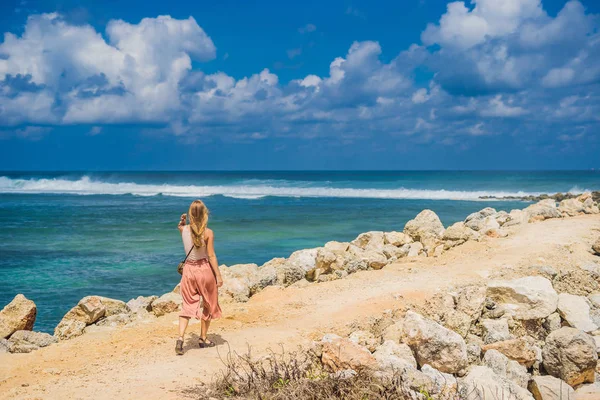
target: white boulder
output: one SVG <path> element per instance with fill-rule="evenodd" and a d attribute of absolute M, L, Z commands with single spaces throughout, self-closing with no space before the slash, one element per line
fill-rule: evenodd
<path fill-rule="evenodd" d="M 487 296 L 497 303 L 501 304 L 512 314 L 514 318 L 524 320 L 541 319 L 547 317 L 557 309 L 558 299 L 558 295 L 554 289 L 551 282 L 545 278 L 537 276 L 532 276 L 506 281 L 492 281 L 488 283 L 487 290 Z"/>
<path fill-rule="evenodd" d="M 470 371 L 466 377 L 459 381 L 459 398 L 467 400 L 484 399 L 521 400 L 533 400 L 531 393 L 515 383 L 494 373 L 492 369 L 484 366 L 474 366 Z"/>
<path fill-rule="evenodd" d="M 567 322 L 569 326 L 576 328 L 585 332 L 591 332 L 599 328 L 593 321 L 590 316 L 590 307 L 588 301 L 585 297 L 564 293 L 560 293 L 558 300 L 558 311 L 561 317 Z"/>
<path fill-rule="evenodd" d="M 445 229 L 438 216 L 432 210 L 423 210 L 414 219 L 407 222 L 404 228 L 404 233 L 411 237 L 415 241 L 419 241 L 426 247 L 433 247 L 442 239 Z"/>
<path fill-rule="evenodd" d="M 467 350 L 465 341 L 459 334 L 446 328 L 431 320 L 427 319 L 412 311 L 408 311 L 404 319 L 403 324 L 402 341 L 410 346 L 415 353 L 418 364 L 421 366 L 428 364 L 442 372 L 451 373 L 459 373 L 463 371 L 467 364 Z"/>
<path fill-rule="evenodd" d="M 0 338 L 7 338 L 15 332 L 21 330 L 32 330 L 34 325 L 37 313 L 37 308 L 34 302 L 28 299 L 23 294 L 17 294 L 12 301 L 3 308 L 0 312 Z"/>

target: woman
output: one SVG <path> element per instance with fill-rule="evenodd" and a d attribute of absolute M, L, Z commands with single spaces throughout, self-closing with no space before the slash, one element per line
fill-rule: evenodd
<path fill-rule="evenodd" d="M 183 269 L 180 287 L 183 303 L 182 311 L 179 318 L 179 337 L 176 343 L 176 355 L 182 355 L 185 332 L 191 316 L 201 320 L 201 333 L 199 344 L 201 348 L 214 346 L 214 343 L 207 339 L 207 332 L 211 321 L 221 317 L 221 311 L 218 301 L 218 289 L 223 283 L 214 249 L 214 232 L 207 227 L 209 212 L 203 201 L 195 200 L 190 206 L 188 213 L 190 225 L 186 225 L 186 214 L 182 214 L 178 227 L 181 233 L 186 254 L 189 254 Z"/>

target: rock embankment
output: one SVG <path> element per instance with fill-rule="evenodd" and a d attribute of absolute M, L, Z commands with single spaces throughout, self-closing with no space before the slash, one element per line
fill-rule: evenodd
<path fill-rule="evenodd" d="M 506 196 L 502 197 L 488 196 L 480 196 L 480 199 L 492 199 L 511 200 L 534 201 L 539 201 L 543 200 L 550 199 L 561 202 L 564 200 L 577 199 L 581 196 L 579 194 L 569 193 L 557 193 L 552 195 L 546 194 L 535 195 L 519 196 Z M 590 196 L 595 203 L 600 203 L 600 191 L 594 191 L 589 193 Z"/>
<path fill-rule="evenodd" d="M 256 264 L 242 264 L 220 267 L 224 278 L 224 285 L 220 290 L 221 302 L 246 302 L 254 295 L 269 286 L 301 286 L 340 279 L 361 270 L 377 270 L 402 259 L 417 260 L 421 257 L 437 257 L 455 247 L 470 241 L 482 241 L 505 237 L 520 226 L 549 219 L 599 213 L 598 206 L 590 193 L 573 198 L 564 200 L 559 204 L 553 199 L 545 199 L 522 210 L 498 211 L 489 207 L 469 215 L 462 221 L 445 228 L 437 215 L 432 210 L 424 210 L 405 224 L 403 231 L 382 232 L 374 231 L 363 233 L 351 242 L 329 242 L 321 247 L 296 251 L 287 258 L 275 258 L 260 266 Z M 500 282 L 489 283 L 487 297 L 503 307 L 488 312 L 479 325 L 485 346 L 503 339 L 512 339 L 509 329 L 512 325 L 496 317 L 508 312 L 518 319 L 545 319 L 544 324 L 555 326 L 562 320 L 567 324 L 588 333 L 595 331 L 600 324 L 600 312 L 591 306 L 588 317 L 584 301 L 600 305 L 600 281 L 588 274 L 558 273 L 549 268 L 541 273 L 553 278 L 552 286 L 536 277 L 510 283 Z M 177 286 L 173 292 L 159 296 L 139 297 L 128 302 L 97 296 L 86 296 L 66 314 L 55 329 L 53 339 L 67 340 L 89 332 L 139 323 L 179 310 L 181 306 L 181 297 Z M 21 333 L 9 344 L 16 331 L 31 331 L 35 320 L 36 304 L 19 294 L 0 314 L 0 351 L 29 351 L 45 346 L 48 341 L 40 336 L 24 338 Z M 477 303 L 487 295 L 479 288 L 466 288 L 459 293 L 456 305 L 441 318 L 448 329 L 465 338 L 474 321 L 479 319 L 481 311 Z M 446 363 L 443 352 L 439 354 L 443 361 L 427 363 L 431 367 L 441 367 L 441 373 L 454 372 L 463 364 L 445 369 L 440 365 Z M 589 294 L 591 290 L 599 293 L 585 301 L 576 297 L 582 294 Z M 590 252 L 600 255 L 600 239 L 591 247 Z M 555 289 L 573 296 L 556 295 Z M 436 346 L 430 352 L 438 354 Z M 467 351 L 467 358 L 471 359 L 473 355 Z"/>
<path fill-rule="evenodd" d="M 600 398 L 600 384 L 596 382 L 596 373 L 600 371 L 598 360 L 600 333 L 596 325 L 577 326 L 579 319 L 569 320 L 561 309 L 563 296 L 567 295 L 574 305 L 585 304 L 577 316 L 594 325 L 600 318 L 600 305 L 597 301 L 600 292 L 590 293 L 586 296 L 576 296 L 557 290 L 549 279 L 539 276 L 528 276 L 523 278 L 490 282 L 485 286 L 465 286 L 456 288 L 429 300 L 428 304 L 419 307 L 407 305 L 401 309 L 387 310 L 384 315 L 344 338 L 331 333 L 327 334 L 319 341 L 313 343 L 313 348 L 323 365 L 333 374 L 352 376 L 361 371 L 369 371 L 378 376 L 397 374 L 399 384 L 404 385 L 404 392 L 412 399 L 482 399 L 486 398 L 551 400 Z M 600 274 L 583 269 L 593 279 L 600 280 Z"/>

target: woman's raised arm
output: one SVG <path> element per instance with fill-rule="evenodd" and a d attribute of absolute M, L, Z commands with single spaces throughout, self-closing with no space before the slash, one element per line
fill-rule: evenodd
<path fill-rule="evenodd" d="M 178 225 L 178 228 L 180 232 L 182 232 L 184 227 L 185 227 L 186 222 L 187 214 L 186 215 L 185 213 L 181 215 L 180 221 Z"/>

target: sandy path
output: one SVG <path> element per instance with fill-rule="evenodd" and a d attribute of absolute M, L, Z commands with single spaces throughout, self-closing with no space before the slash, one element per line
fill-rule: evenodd
<path fill-rule="evenodd" d="M 447 252 L 437 259 L 420 258 L 388 266 L 380 271 L 367 271 L 354 274 L 343 280 L 311 285 L 304 288 L 268 288 L 244 304 L 227 304 L 223 306 L 225 318 L 214 323 L 212 339 L 220 345 L 215 348 L 199 350 L 195 345 L 199 324 L 191 325 L 185 356 L 179 358 L 174 355 L 177 315 L 171 314 L 141 325 L 90 334 L 27 354 L 0 354 L 0 398 L 15 399 L 53 398 L 60 399 L 110 398 L 129 399 L 137 398 L 156 399 L 181 398 L 181 389 L 210 379 L 223 367 L 218 355 L 226 356 L 229 348 L 243 354 L 251 343 L 253 355 L 263 353 L 269 348 L 278 349 L 280 343 L 290 350 L 327 332 L 349 333 L 349 324 L 365 317 L 380 315 L 385 309 L 398 308 L 404 300 L 417 301 L 427 298 L 436 291 L 461 283 L 481 281 L 490 276 L 510 276 L 521 275 L 534 265 L 550 265 L 557 269 L 567 269 L 600 260 L 587 252 L 593 240 L 600 235 L 600 215 L 547 221 L 515 229 L 508 238 L 471 242 Z"/>

